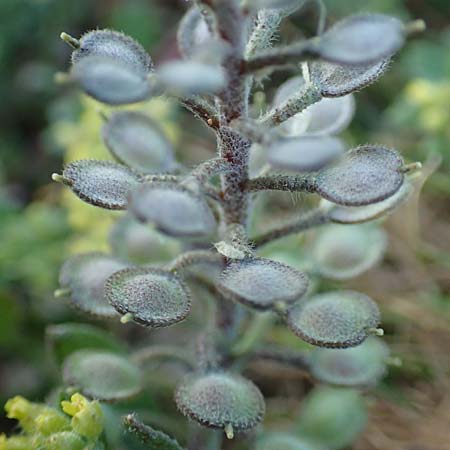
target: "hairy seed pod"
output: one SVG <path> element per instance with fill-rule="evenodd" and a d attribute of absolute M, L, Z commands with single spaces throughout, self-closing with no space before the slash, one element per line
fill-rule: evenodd
<path fill-rule="evenodd" d="M 322 276 L 335 280 L 347 280 L 355 277 L 369 270 L 377 264 L 382 258 L 387 246 L 387 236 L 382 229 L 369 225 L 329 225 L 318 233 L 313 243 L 311 251 L 312 259 L 318 271 Z"/>
<path fill-rule="evenodd" d="M 80 350 L 70 355 L 65 361 L 63 367 L 63 378 L 65 383 L 72 386 L 76 386 L 80 389 L 82 393 L 88 397 L 106 401 L 113 401 L 124 400 L 137 394 L 141 389 L 141 376 L 140 369 L 129 361 L 124 357 L 114 353 L 96 350 Z"/>
<path fill-rule="evenodd" d="M 301 135 L 314 136 L 335 135 L 347 128 L 353 117 L 355 110 L 355 102 L 352 95 L 348 95 L 336 98 L 324 98 L 310 106 L 302 112 L 289 119 L 278 128 L 287 136 L 297 136 Z M 298 76 L 289 79 L 278 88 L 273 102 L 275 107 L 279 106 L 287 100 L 302 91 L 305 87 L 305 82 L 302 76 Z"/>
<path fill-rule="evenodd" d="M 72 79 L 77 82 L 87 95 L 103 103 L 110 105 L 119 105 L 130 104 L 146 100 L 152 95 L 152 87 L 146 75 L 137 72 L 130 66 L 119 60 L 104 56 L 90 56 L 82 59 L 73 66 L 71 72 Z"/>
<path fill-rule="evenodd" d="M 65 262 L 60 271 L 59 280 L 62 290 L 67 289 L 70 291 L 68 297 L 73 305 L 78 309 L 86 313 L 102 318 L 117 318 L 117 313 L 111 306 L 105 298 L 103 292 L 105 280 L 112 274 L 117 271 L 128 267 L 125 263 L 113 257 L 106 254 L 93 252 L 95 253 L 80 254 L 72 257 Z"/>
<path fill-rule="evenodd" d="M 143 222 L 154 224 L 158 230 L 170 236 L 179 237 L 202 237 L 207 236 L 213 233 L 216 227 L 216 222 L 211 210 L 203 197 L 185 188 L 173 184 L 156 182 L 144 185 L 132 192 L 130 199 L 130 212 L 138 219 Z"/>
<path fill-rule="evenodd" d="M 188 61 L 183 60 L 181 61 L 174 61 L 166 63 L 158 69 L 158 75 L 160 83 L 169 91 L 177 95 L 183 95 L 187 96 L 207 94 L 218 92 L 226 86 L 226 75 L 222 67 L 218 65 L 214 65 L 192 60 Z"/>
<path fill-rule="evenodd" d="M 105 296 L 112 306 L 121 314 L 130 315 L 132 320 L 142 325 L 155 328 L 169 326 L 185 319 L 190 312 L 191 302 L 189 291 L 181 279 L 172 273 L 161 269 L 141 267 L 118 271 L 108 278 L 105 284 Z"/>
<path fill-rule="evenodd" d="M 93 205 L 112 210 L 123 210 L 127 208 L 129 192 L 140 184 L 142 178 L 139 174 L 130 169 L 125 166 L 108 161 L 86 160 L 79 160 L 69 164 L 64 168 L 63 175 L 64 183 L 69 185 L 72 191 L 82 200 Z"/>
<path fill-rule="evenodd" d="M 220 290 L 226 297 L 237 301 L 259 310 L 265 310 L 273 308 L 281 303 L 290 304 L 296 302 L 299 298 L 305 294 L 308 286 L 308 280 L 305 274 L 289 266 L 269 259 L 261 258 L 250 258 L 232 262 L 226 269 L 221 276 L 218 286 Z"/>
<path fill-rule="evenodd" d="M 302 412 L 297 425 L 296 430 L 301 436 L 307 439 L 310 438 L 328 450 L 339 450 L 348 447 L 364 429 L 367 423 L 368 417 L 367 407 L 363 397 L 357 390 L 346 388 L 321 387 L 313 390 L 304 400 L 302 406 Z"/>
<path fill-rule="evenodd" d="M 251 10 L 270 9 L 282 9 L 286 10 L 289 14 L 301 8 L 305 4 L 306 0 L 248 0 L 247 4 Z"/>
<path fill-rule="evenodd" d="M 287 317 L 287 324 L 294 333 L 303 340 L 313 345 L 331 348 L 344 348 L 357 346 L 365 340 L 369 334 L 373 332 L 380 323 L 380 315 L 377 305 L 367 296 L 361 293 L 343 290 L 345 291 L 333 291 L 317 295 L 299 302 L 289 309 Z"/>
<path fill-rule="evenodd" d="M 316 171 L 322 169 L 342 155 L 344 151 L 344 144 L 340 139 L 329 136 L 301 136 L 296 138 L 290 138 L 273 142 L 267 151 L 267 158 L 270 166 L 276 169 L 304 172 Z"/>
<path fill-rule="evenodd" d="M 79 41 L 79 48 L 73 51 L 72 56 L 72 63 L 75 65 L 86 58 L 93 56 L 110 58 L 132 68 L 139 73 L 144 76 L 153 70 L 153 63 L 150 57 L 142 46 L 132 38 L 122 33 L 106 29 L 101 30 L 94 30 L 87 33 L 82 36 Z"/>
<path fill-rule="evenodd" d="M 318 61 L 310 63 L 310 76 L 314 85 L 318 87 L 322 95 L 327 98 L 331 98 L 344 96 L 360 90 L 376 81 L 385 73 L 389 66 L 390 59 L 386 59 L 372 64 L 368 64 L 347 66 L 326 62 Z"/>
<path fill-rule="evenodd" d="M 316 40 L 314 48 L 324 60 L 341 64 L 357 65 L 375 63 L 393 55 L 403 45 L 405 38 L 405 28 L 401 21 L 393 17 L 380 14 L 357 14 L 345 18 L 337 23 Z"/>
<path fill-rule="evenodd" d="M 270 432 L 268 433 L 264 433 L 257 441 L 255 450 L 324 450 L 324 448 L 318 445 L 313 440 L 307 440 L 294 434 L 283 432 Z"/>
<path fill-rule="evenodd" d="M 320 171 L 316 178 L 317 192 L 324 198 L 332 202 L 346 206 L 358 206 L 372 204 L 383 200 L 395 194 L 403 184 L 404 176 L 402 171 L 403 161 L 397 151 L 380 146 L 372 145 L 366 145 L 358 147 L 347 152 L 344 157 L 335 164 Z"/>
<path fill-rule="evenodd" d="M 145 264 L 159 262 L 168 262 L 177 256 L 181 250 L 181 244 L 176 240 L 158 232 L 150 226 L 139 222 L 131 216 L 125 216 L 115 222 L 109 233 L 109 243 L 113 253 L 118 257 L 126 261 L 137 264 Z"/>
<path fill-rule="evenodd" d="M 187 59 L 193 57 L 200 47 L 213 37 L 209 31 L 208 26 L 201 11 L 197 6 L 192 6 L 186 13 L 180 23 L 177 34 L 177 41 L 179 50 L 183 57 Z"/>
<path fill-rule="evenodd" d="M 185 415 L 207 427 L 223 429 L 232 435 L 233 431 L 244 431 L 252 428 L 262 421 L 265 411 L 265 406 L 263 396 L 257 387 L 250 381 L 238 375 L 222 372 L 217 373 L 188 375 L 177 388 L 175 396 L 178 409 Z"/>
<path fill-rule="evenodd" d="M 387 347 L 381 339 L 372 335 L 359 346 L 347 349 L 330 349 L 318 348 L 314 350 L 310 356 L 310 365 L 313 376 L 320 381 L 327 383 L 344 386 L 373 386 L 382 378 L 386 371 L 386 362 L 389 355 L 389 351 Z"/>
<path fill-rule="evenodd" d="M 406 179 L 401 188 L 392 196 L 380 202 L 369 205 L 357 207 L 349 207 L 332 204 L 326 200 L 322 200 L 324 207 L 329 208 L 328 216 L 332 222 L 344 224 L 351 224 L 362 223 L 374 220 L 387 215 L 403 204 L 409 197 L 413 189 L 411 184 Z"/>
<path fill-rule="evenodd" d="M 120 162 L 130 167 L 143 173 L 150 174 L 166 172 L 172 169 L 174 165 L 174 156 L 171 144 L 158 125 L 154 121 L 144 114 L 133 111 L 119 111 L 112 114 L 102 128 L 102 134 L 104 142 L 114 157 Z"/>

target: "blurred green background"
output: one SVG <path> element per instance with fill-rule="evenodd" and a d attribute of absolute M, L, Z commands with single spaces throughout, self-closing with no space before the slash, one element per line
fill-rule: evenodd
<path fill-rule="evenodd" d="M 49 323 L 86 320 L 53 297 L 59 268 L 66 255 L 73 251 L 105 248 L 110 215 L 79 202 L 50 182 L 51 173 L 60 170 L 64 161 L 89 157 L 107 157 L 99 136 L 100 121 L 95 104 L 70 87 L 55 83 L 55 73 L 67 70 L 70 51 L 58 36 L 62 30 L 76 37 L 88 29 L 110 27 L 131 35 L 144 45 L 157 62 L 176 55 L 176 24 L 183 13 L 186 2 L 173 0 L 80 0 L 73 2 L 62 0 L 0 0 L 0 404 L 17 393 L 42 401 L 56 378 L 45 354 L 44 330 Z M 398 148 L 408 160 L 421 160 L 425 165 L 422 196 L 387 222 L 392 244 L 387 259 L 382 266 L 355 281 L 353 285 L 371 294 L 382 304 L 388 341 L 404 360 L 403 367 L 394 369 L 379 391 L 371 413 L 371 426 L 354 448 L 364 450 L 379 449 L 444 450 L 445 434 L 450 442 L 450 214 L 450 6 L 449 0 L 326 0 L 330 22 L 355 11 L 385 12 L 406 19 L 424 18 L 428 27 L 426 33 L 411 40 L 395 59 L 392 69 L 380 82 L 357 95 L 357 113 L 346 138 L 349 143 L 380 142 Z M 183 140 L 190 147 L 211 138 L 171 104 L 155 101 L 147 108 L 166 128 L 181 153 L 181 124 L 188 124 Z M 290 26 L 301 25 L 312 13 L 294 19 Z M 13 426 L 2 418 L 0 432 Z"/>

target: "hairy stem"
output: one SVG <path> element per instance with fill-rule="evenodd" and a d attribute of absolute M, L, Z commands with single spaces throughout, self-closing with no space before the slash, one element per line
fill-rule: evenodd
<path fill-rule="evenodd" d="M 294 192 L 306 192 L 313 193 L 316 191 L 316 187 L 314 178 L 310 176 L 301 176 L 279 175 L 271 175 L 269 176 L 263 176 L 248 180 L 246 187 L 248 192 L 255 192 L 267 190 L 285 191 Z"/>

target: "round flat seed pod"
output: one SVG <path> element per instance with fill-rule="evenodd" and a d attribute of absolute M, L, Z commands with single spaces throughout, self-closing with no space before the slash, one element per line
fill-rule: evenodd
<path fill-rule="evenodd" d="M 116 159 L 126 165 L 141 172 L 148 174 L 165 172 L 171 169 L 174 164 L 174 156 L 172 146 L 158 125 L 146 115 L 138 112 L 130 111 L 120 111 L 112 114 L 102 128 L 103 139 L 106 145 Z"/>
<path fill-rule="evenodd" d="M 325 60 L 342 64 L 365 64 L 377 62 L 395 53 L 403 45 L 405 38 L 403 23 L 396 18 L 380 14 L 359 14 L 350 16 L 338 22 L 321 36 L 316 41 L 315 49 L 320 55 Z"/>
<path fill-rule="evenodd" d="M 175 275 L 170 272 L 154 268 L 141 267 L 122 270 L 113 274 L 105 283 L 105 297 L 116 310 L 122 314 L 130 314 L 133 320 L 142 325 L 155 328 L 169 326 L 185 319 L 190 311 L 191 303 L 190 294 L 185 284 Z"/>
<path fill-rule="evenodd" d="M 357 390 L 348 388 L 339 387 L 320 387 L 312 390 L 304 400 L 302 404 L 302 410 L 296 430 L 305 439 L 312 439 L 327 450 L 341 450 L 350 446 L 366 426 L 368 418 L 367 406 L 363 397 Z"/>
<path fill-rule="evenodd" d="M 261 258 L 250 258 L 237 261 L 231 263 L 222 274 L 219 282 L 218 287 L 226 297 L 245 304 L 259 310 L 266 310 L 275 307 L 279 303 L 283 303 L 290 304 L 295 302 L 306 292 L 308 285 L 308 279 L 305 274 L 292 267 L 269 259 Z"/>
<path fill-rule="evenodd" d="M 313 83 L 320 89 L 321 93 L 324 97 L 339 97 L 344 96 L 361 89 L 371 84 L 376 81 L 385 73 L 389 66 L 390 59 L 385 59 L 381 61 L 371 64 L 346 66 L 322 61 L 318 61 L 310 63 L 310 76 Z"/>
<path fill-rule="evenodd" d="M 319 446 L 311 441 L 299 437 L 293 434 L 282 432 L 270 432 L 268 433 L 264 433 L 258 440 L 256 444 L 256 450 L 324 450 L 323 447 Z"/>
<path fill-rule="evenodd" d="M 150 226 L 141 223 L 128 215 L 116 221 L 109 234 L 109 243 L 113 253 L 123 260 L 138 264 L 144 264 L 158 262 L 168 262 L 177 256 L 181 250 L 181 244 L 176 240 L 160 233 L 155 230 Z"/>
<path fill-rule="evenodd" d="M 65 262 L 61 269 L 59 277 L 59 281 L 62 288 L 70 290 L 68 297 L 73 305 L 78 309 L 86 313 L 103 318 L 117 318 L 117 313 L 104 297 L 104 284 L 106 279 L 112 274 L 127 267 L 125 263 L 111 256 L 101 253 L 87 253 L 74 256 Z"/>
<path fill-rule="evenodd" d="M 317 270 L 323 276 L 335 280 L 347 280 L 355 277 L 369 270 L 377 264 L 382 258 L 387 246 L 387 237 L 382 229 L 368 225 L 329 225 L 318 233 L 312 245 L 311 256 Z"/>
<path fill-rule="evenodd" d="M 305 134 L 309 136 L 318 136 L 335 135 L 340 133 L 348 127 L 354 115 L 355 109 L 355 103 L 353 95 L 345 95 L 345 96 L 334 98 L 324 98 L 318 102 L 312 105 L 306 110 L 310 116 L 309 123 L 307 128 Z"/>
<path fill-rule="evenodd" d="M 146 100 L 151 96 L 152 92 L 150 83 L 146 75 L 139 72 L 132 66 L 126 64 L 119 60 L 104 56 L 90 56 L 82 59 L 73 66 L 71 72 L 72 79 L 77 82 L 86 94 L 103 103 L 110 105 L 121 105 L 134 103 Z"/>
<path fill-rule="evenodd" d="M 137 394 L 141 389 L 141 374 L 139 368 L 133 364 L 124 357 L 114 353 L 95 350 L 82 350 L 73 353 L 66 359 L 63 365 L 63 379 L 66 384 L 79 388 L 83 394 L 91 398 L 107 401 L 115 401 L 127 399 Z"/>
<path fill-rule="evenodd" d="M 138 219 L 143 222 L 153 223 L 160 231 L 168 235 L 176 237 L 203 237 L 212 234 L 216 227 L 216 222 L 213 214 L 203 197 L 177 185 L 166 183 L 152 183 L 150 184 L 144 184 L 133 192 L 130 198 L 130 211 Z"/>
<path fill-rule="evenodd" d="M 389 351 L 387 347 L 381 339 L 373 336 L 368 338 L 359 346 L 347 349 L 330 349 L 318 348 L 314 350 L 310 356 L 310 366 L 313 376 L 320 381 L 332 384 L 346 386 L 368 386 L 375 385 L 384 375 L 386 371 L 386 361 L 389 355 Z"/>
<path fill-rule="evenodd" d="M 257 387 L 250 381 L 238 375 L 220 372 L 216 373 L 188 375 L 178 387 L 175 396 L 177 406 L 181 413 L 207 427 L 225 429 L 227 434 L 251 429 L 261 422 L 265 412 L 265 406 L 263 396 Z"/>
<path fill-rule="evenodd" d="M 196 54 L 200 46 L 201 46 L 208 42 L 212 37 L 209 31 L 208 26 L 199 8 L 193 5 L 187 12 L 181 21 L 178 30 L 177 37 L 178 47 L 184 58 L 190 58 Z"/>
<path fill-rule="evenodd" d="M 317 295 L 296 304 L 288 311 L 287 324 L 292 331 L 303 340 L 313 345 L 331 348 L 344 348 L 357 346 L 364 341 L 371 332 L 379 325 L 380 315 L 377 305 L 366 295 L 357 292 L 344 290 L 342 291 L 335 291 Z"/>
<path fill-rule="evenodd" d="M 79 41 L 80 47 L 72 52 L 72 62 L 74 65 L 91 56 L 111 58 L 133 68 L 144 76 L 153 70 L 153 64 L 151 58 L 142 46 L 132 38 L 122 33 L 106 29 L 101 30 L 94 30 L 87 33 L 82 36 Z"/>
<path fill-rule="evenodd" d="M 302 136 L 304 137 L 290 138 L 274 142 L 268 150 L 267 158 L 270 165 L 276 169 L 305 172 L 316 171 L 323 168 L 335 160 L 344 153 L 344 144 L 340 139 L 329 136 Z"/>
<path fill-rule="evenodd" d="M 140 184 L 141 178 L 138 174 L 125 166 L 108 161 L 86 160 L 80 160 L 68 164 L 64 169 L 63 174 L 64 182 L 69 185 L 72 191 L 82 200 L 93 205 L 112 210 L 123 210 L 127 208 L 129 192 Z"/>
<path fill-rule="evenodd" d="M 226 76 L 222 66 L 208 64 L 198 61 L 191 60 L 191 61 L 182 60 L 165 63 L 158 69 L 159 80 L 166 89 L 178 95 L 199 95 L 217 92 L 226 87 Z"/>
<path fill-rule="evenodd" d="M 392 196 L 380 202 L 369 205 L 357 207 L 348 207 L 337 205 L 332 205 L 328 213 L 328 216 L 332 222 L 344 224 L 349 224 L 362 223 L 374 220 L 387 215 L 393 211 L 407 200 L 413 189 L 410 183 L 405 180 L 401 188 Z M 323 202 L 327 202 L 325 199 Z"/>
<path fill-rule="evenodd" d="M 331 202 L 347 206 L 358 206 L 372 204 L 383 200 L 389 197 L 399 190 L 404 180 L 404 176 L 402 172 L 403 160 L 396 151 L 381 146 L 367 145 L 350 150 L 335 164 L 319 172 L 316 178 L 316 189 L 318 194 Z"/>

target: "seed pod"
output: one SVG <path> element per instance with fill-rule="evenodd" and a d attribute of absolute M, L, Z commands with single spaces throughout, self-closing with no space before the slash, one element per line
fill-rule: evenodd
<path fill-rule="evenodd" d="M 269 147 L 267 156 L 269 164 L 276 169 L 305 172 L 317 171 L 323 168 L 343 154 L 344 150 L 344 144 L 340 139 L 328 136 L 304 136 L 302 137 L 292 138 L 276 141 Z"/>
<path fill-rule="evenodd" d="M 313 439 L 317 444 L 321 445 L 328 450 L 339 450 L 350 446 L 366 426 L 368 418 L 367 406 L 361 394 L 356 390 L 345 388 L 320 387 L 315 389 L 307 396 L 302 405 L 302 411 L 296 431 L 303 437 Z"/>
<path fill-rule="evenodd" d="M 326 207 L 329 207 L 328 216 L 332 222 L 344 224 L 351 224 L 368 222 L 387 215 L 403 204 L 409 197 L 413 189 L 411 184 L 406 179 L 401 188 L 392 196 L 380 202 L 369 205 L 358 207 L 348 207 L 332 204 L 325 200 L 321 201 L 329 203 Z"/>
<path fill-rule="evenodd" d="M 71 303 L 77 308 L 86 313 L 103 318 L 116 318 L 117 314 L 105 298 L 103 290 L 105 280 L 112 274 L 117 271 L 125 268 L 126 264 L 119 260 L 108 255 L 100 253 L 87 253 L 74 256 L 65 262 L 60 271 L 59 281 L 62 288 L 70 290 L 69 297 Z"/>
<path fill-rule="evenodd" d="M 128 200 L 128 196 L 131 190 L 139 185 L 141 180 L 141 176 L 125 166 L 107 161 L 85 160 L 81 160 L 70 163 L 65 167 L 62 175 L 64 183 L 69 185 L 72 191 L 82 200 L 93 205 L 112 210 L 123 210 L 127 208 Z"/>
<path fill-rule="evenodd" d="M 140 73 L 135 71 L 133 67 L 113 58 L 104 56 L 90 56 L 82 59 L 72 67 L 71 74 L 72 79 L 79 84 L 86 94 L 103 103 L 110 105 L 121 105 L 134 103 L 146 100 L 152 95 L 152 86 L 146 76 Z"/>
<path fill-rule="evenodd" d="M 155 230 L 150 226 L 141 223 L 129 216 L 125 216 L 114 223 L 109 235 L 109 243 L 113 253 L 123 260 L 138 264 L 145 264 L 153 262 L 167 262 L 173 259 L 180 253 L 181 247 L 180 243 L 176 240 L 160 233 Z"/>
<path fill-rule="evenodd" d="M 372 204 L 383 200 L 395 194 L 400 188 L 404 180 L 404 175 L 401 170 L 403 163 L 402 159 L 396 151 L 381 146 L 365 145 L 348 151 L 342 159 L 335 164 L 320 171 L 316 178 L 316 185 L 317 191 L 322 197 L 335 203 L 347 206 L 358 206 Z"/>
<path fill-rule="evenodd" d="M 285 134 L 292 137 L 301 135 L 314 136 L 334 135 L 338 134 L 348 126 L 353 117 L 355 110 L 355 104 L 353 96 L 348 95 L 338 98 L 325 98 L 310 106 L 302 112 L 289 119 L 278 128 Z M 274 107 L 278 106 L 304 89 L 305 85 L 303 77 L 297 76 L 290 79 L 280 86 L 274 98 Z"/>
<path fill-rule="evenodd" d="M 113 401 L 124 400 L 137 394 L 141 389 L 141 376 L 140 369 L 125 358 L 114 353 L 95 350 L 81 350 L 70 355 L 65 361 L 63 367 L 63 379 L 66 384 L 79 388 L 83 394 L 90 398 L 93 398 L 105 401 Z"/>
<path fill-rule="evenodd" d="M 265 310 L 276 307 L 280 303 L 290 304 L 295 302 L 306 292 L 308 285 L 308 280 L 305 274 L 289 266 L 269 259 L 261 258 L 248 258 L 231 263 L 222 274 L 218 286 L 221 292 L 228 298 L 245 304 L 256 309 Z"/>
<path fill-rule="evenodd" d="M 101 30 L 94 30 L 87 33 L 82 36 L 79 41 L 79 48 L 73 51 L 72 56 L 72 63 L 75 65 L 81 61 L 92 56 L 110 58 L 132 68 L 139 73 L 144 76 L 153 70 L 153 63 L 150 57 L 143 47 L 136 41 L 132 38 L 122 33 L 106 29 Z"/>
<path fill-rule="evenodd" d="M 216 226 L 216 221 L 208 205 L 203 197 L 185 188 L 173 184 L 156 182 L 144 185 L 132 192 L 130 199 L 130 210 L 133 215 L 141 221 L 153 223 L 160 231 L 168 235 L 176 237 L 203 237 L 213 233 Z"/>
<path fill-rule="evenodd" d="M 265 433 L 258 439 L 256 446 L 256 450 L 324 450 L 323 447 L 317 445 L 311 440 L 306 440 L 295 435 L 284 432 L 271 432 Z"/>
<path fill-rule="evenodd" d="M 200 47 L 213 37 L 209 31 L 208 26 L 200 10 L 197 6 L 192 6 L 186 13 L 179 25 L 177 36 L 178 47 L 183 57 L 187 59 L 193 57 Z"/>
<path fill-rule="evenodd" d="M 389 351 L 387 347 L 381 339 L 373 336 L 371 336 L 358 346 L 353 348 L 345 349 L 332 349 L 316 348 L 312 353 L 310 357 L 310 365 L 313 376 L 323 382 L 337 385 L 348 386 L 370 386 L 374 385 L 382 378 L 386 371 L 386 361 L 389 355 Z"/>
<path fill-rule="evenodd" d="M 132 111 L 119 111 L 112 114 L 102 128 L 102 135 L 106 145 L 114 157 L 120 162 L 134 169 L 147 174 L 166 172 L 172 168 L 174 164 L 174 156 L 172 146 L 157 124 L 147 116 L 141 113 Z"/>
<path fill-rule="evenodd" d="M 318 271 L 323 276 L 335 280 L 347 280 L 358 276 L 374 267 L 382 258 L 387 246 L 387 237 L 382 229 L 368 225 L 356 225 L 352 226 L 334 225 L 329 225 L 318 233 L 312 245 L 311 255 Z"/>
<path fill-rule="evenodd" d="M 357 91 L 371 84 L 376 81 L 385 73 L 389 66 L 390 59 L 385 59 L 381 61 L 371 64 L 356 65 L 348 66 L 331 63 L 323 61 L 317 61 L 310 64 L 310 76 L 313 83 L 320 89 L 322 96 L 327 97 L 341 97 Z"/>
<path fill-rule="evenodd" d="M 196 374 L 187 376 L 176 390 L 175 399 L 179 410 L 185 415 L 207 427 L 224 429 L 231 438 L 234 431 L 244 431 L 252 428 L 262 421 L 265 411 L 264 399 L 258 388 L 250 381 L 241 376 L 229 373 L 220 372 L 202 375 Z"/>
<path fill-rule="evenodd" d="M 297 303 L 288 311 L 287 324 L 294 333 L 303 340 L 313 345 L 331 348 L 344 348 L 356 346 L 363 342 L 367 337 L 379 325 L 380 315 L 377 305 L 366 295 L 352 291 L 334 291 L 326 293 L 319 294 Z"/>
<path fill-rule="evenodd" d="M 249 8 L 253 10 L 266 9 L 285 9 L 289 11 L 289 13 L 293 12 L 301 8 L 304 4 L 306 0 L 249 0 L 247 3 Z"/>
<path fill-rule="evenodd" d="M 159 68 L 158 73 L 160 83 L 169 91 L 177 95 L 182 95 L 186 96 L 207 94 L 218 92 L 226 86 L 226 76 L 223 68 L 219 65 L 214 65 L 192 60 L 188 61 L 174 61 L 166 63 Z"/>
<path fill-rule="evenodd" d="M 325 60 L 341 64 L 366 64 L 375 63 L 392 55 L 403 46 L 405 38 L 405 28 L 401 21 L 393 17 L 380 14 L 356 14 L 348 17 L 340 21 L 318 38 L 313 48 Z"/>
<path fill-rule="evenodd" d="M 175 275 L 170 272 L 154 268 L 142 267 L 138 268 L 126 269 L 115 273 L 105 282 L 105 296 L 112 306 L 121 314 L 128 315 L 136 322 L 142 325 L 155 328 L 169 326 L 185 319 L 189 313 L 191 305 L 190 294 L 184 283 Z"/>

